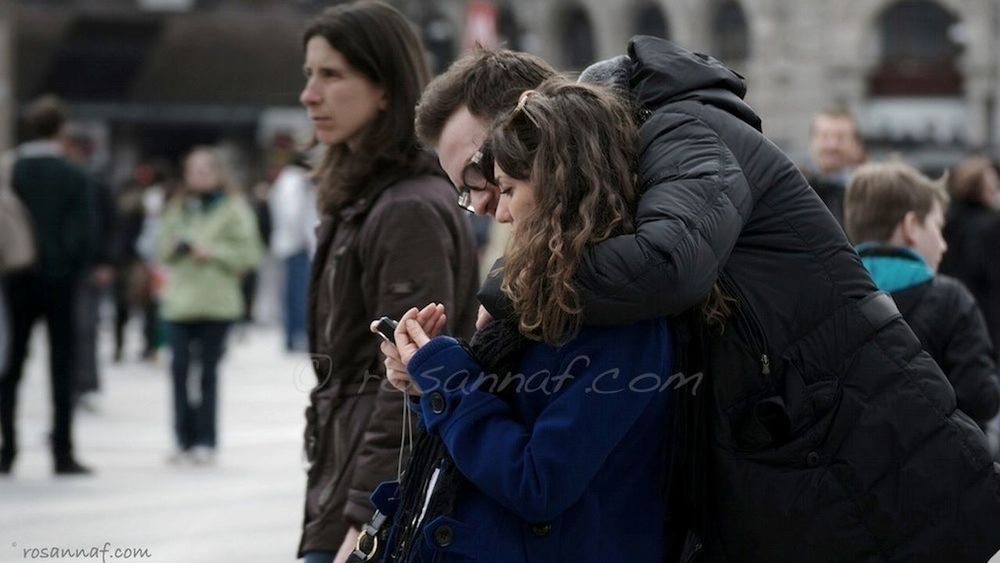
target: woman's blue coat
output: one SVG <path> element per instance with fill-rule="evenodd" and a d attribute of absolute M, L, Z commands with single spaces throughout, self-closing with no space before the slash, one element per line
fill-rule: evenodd
<path fill-rule="evenodd" d="M 408 370 L 423 391 L 419 404 L 423 425 L 441 437 L 459 470 L 473 486 L 464 488 L 450 516 L 437 516 L 422 524 L 421 561 L 541 562 L 659 562 L 662 558 L 664 503 L 660 484 L 665 471 L 665 438 L 667 392 L 690 392 L 698 383 L 690 380 L 682 391 L 671 391 L 681 379 L 672 376 L 672 339 L 666 320 L 653 320 L 620 327 L 587 327 L 561 348 L 532 343 L 524 357 L 518 374 L 506 381 L 515 391 L 508 402 L 488 390 L 505 379 L 482 377 L 483 370 L 457 341 L 446 336 L 433 339 L 412 358 Z"/>

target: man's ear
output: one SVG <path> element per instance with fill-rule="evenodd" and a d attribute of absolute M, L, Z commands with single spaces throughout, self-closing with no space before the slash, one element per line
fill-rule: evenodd
<path fill-rule="evenodd" d="M 901 231 L 904 241 L 907 246 L 912 246 L 916 241 L 917 230 L 920 226 L 920 221 L 915 211 L 910 211 L 905 214 L 901 224 Z"/>

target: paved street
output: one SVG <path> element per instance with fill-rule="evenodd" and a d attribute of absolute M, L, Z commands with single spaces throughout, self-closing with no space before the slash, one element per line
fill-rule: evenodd
<path fill-rule="evenodd" d="M 30 364 L 22 384 L 19 413 L 21 448 L 12 476 L 0 479 L 0 563 L 41 560 L 43 548 L 98 550 L 110 542 L 106 561 L 125 561 L 113 557 L 116 549 L 136 548 L 149 551 L 150 557 L 127 559 L 166 563 L 234 562 L 271 563 L 294 561 L 301 518 L 304 481 L 300 451 L 303 415 L 311 378 L 305 356 L 287 356 L 281 349 L 278 328 L 252 328 L 243 340 L 233 337 L 220 375 L 220 456 L 213 467 L 170 466 L 165 460 L 172 444 L 167 353 L 155 365 L 137 361 L 135 349 L 122 365 L 105 364 L 98 412 L 77 412 L 75 434 L 78 458 L 98 471 L 95 477 L 54 479 L 46 440 L 50 419 L 45 331 L 36 331 Z M 55 561 L 102 561 L 102 557 L 49 557 Z M 110 358 L 108 334 L 104 333 L 102 359 Z M 133 332 L 131 345 L 137 346 L 138 334 Z"/>

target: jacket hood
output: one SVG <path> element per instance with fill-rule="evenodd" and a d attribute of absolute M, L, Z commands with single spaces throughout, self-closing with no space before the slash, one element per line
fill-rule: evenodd
<path fill-rule="evenodd" d="M 879 289 L 890 293 L 907 289 L 930 281 L 934 276 L 934 272 L 916 252 L 908 248 L 902 247 L 881 246 L 877 243 L 862 243 L 856 247 L 864 265 Z"/>
<path fill-rule="evenodd" d="M 733 115 L 761 131 L 761 118 L 742 100 L 747 90 L 744 78 L 711 56 L 691 52 L 665 39 L 647 36 L 636 36 L 629 42 L 628 53 L 632 66 L 629 82 L 630 89 L 644 107 L 654 109 L 671 102 L 694 100 L 717 107 Z"/>

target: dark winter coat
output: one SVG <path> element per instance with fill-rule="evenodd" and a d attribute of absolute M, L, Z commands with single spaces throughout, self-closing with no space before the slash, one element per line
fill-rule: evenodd
<path fill-rule="evenodd" d="M 847 172 L 839 174 L 823 174 L 810 167 L 806 167 L 802 171 L 808 183 L 816 192 L 827 208 L 842 227 L 844 222 L 844 205 L 847 181 L 849 176 Z"/>
<path fill-rule="evenodd" d="M 762 135 L 760 120 L 742 100 L 746 88 L 741 77 L 710 57 L 693 54 L 663 40 L 638 36 L 629 44 L 628 88 L 650 115 L 641 127 L 639 171 L 643 195 L 638 206 L 635 234 L 605 241 L 587 253 L 578 276 L 588 323 L 613 324 L 692 310 L 677 323 L 683 370 L 705 373 L 705 389 L 675 405 L 676 464 L 671 482 L 673 516 L 693 516 L 692 522 L 670 521 L 667 531 L 676 535 L 695 529 L 686 546 L 707 561 L 816 562 L 867 561 L 985 561 L 1000 548 L 1000 468 L 990 460 L 985 437 L 975 422 L 957 409 L 953 388 L 900 315 L 891 298 L 877 290 L 835 219 L 786 155 Z M 699 323 L 697 309 L 716 283 L 735 301 L 733 314 L 722 331 Z"/>
<path fill-rule="evenodd" d="M 88 174 L 65 158 L 57 141 L 35 141 L 18 148 L 18 158 L 12 170 L 12 186 L 31 216 L 38 258 L 32 272 L 47 278 L 76 278 L 93 264 L 99 243 L 96 183 Z"/>
<path fill-rule="evenodd" d="M 917 253 L 909 249 L 872 245 L 860 245 L 858 251 L 877 286 L 892 295 L 905 319 L 921 342 L 924 348 L 940 366 L 955 390 L 958 408 L 977 421 L 982 428 L 995 416 L 1000 408 L 1000 386 L 992 353 L 993 347 L 982 316 L 973 296 L 960 281 L 945 275 L 935 275 Z"/>
<path fill-rule="evenodd" d="M 949 248 L 940 265 L 940 271 L 963 282 L 974 296 L 982 311 L 994 345 L 995 356 L 1000 349 L 1000 260 L 986 258 L 1000 243 L 1000 213 L 977 202 L 966 200 L 956 200 L 951 203 L 943 233 Z"/>
<path fill-rule="evenodd" d="M 299 553 L 317 550 L 337 551 L 349 526 L 359 528 L 371 518 L 373 511 L 369 496 L 379 483 L 396 478 L 403 419 L 402 394 L 386 383 L 377 339 L 369 330 L 369 323 L 383 315 L 398 319 L 407 309 L 435 302 L 445 304 L 448 320 L 447 333 L 468 337 L 473 332 L 478 305 L 474 297 L 478 281 L 476 246 L 467 216 L 456 204 L 454 188 L 440 176 L 428 175 L 413 177 L 385 175 L 334 216 L 325 214 L 318 228 L 309 299 L 308 336 L 317 383 L 307 410 L 306 447 L 312 462 L 308 476 L 304 527 Z"/>

